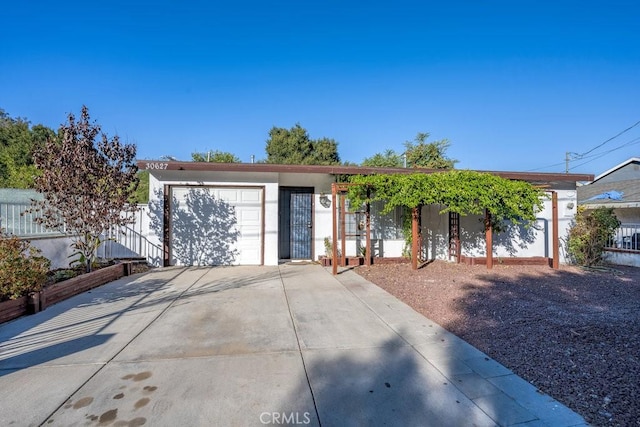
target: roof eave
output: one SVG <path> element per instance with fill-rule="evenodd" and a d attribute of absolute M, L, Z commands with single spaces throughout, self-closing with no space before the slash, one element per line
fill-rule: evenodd
<path fill-rule="evenodd" d="M 444 171 L 437 169 L 407 168 L 388 168 L 334 165 L 289 165 L 258 163 L 219 163 L 149 160 L 138 160 L 137 164 L 139 168 L 150 172 L 167 170 L 172 171 L 182 170 L 189 171 L 245 172 L 280 173 L 311 173 L 341 175 L 399 174 L 424 173 L 434 173 Z M 593 175 L 589 174 L 540 173 L 504 171 L 476 171 L 496 175 L 504 178 L 534 182 L 568 181 L 572 182 L 593 180 Z"/>
<path fill-rule="evenodd" d="M 640 208 L 640 202 L 591 202 L 587 203 L 583 202 L 579 202 L 578 204 L 586 209 L 595 209 L 601 207 L 613 208 L 617 209 L 628 208 Z"/>

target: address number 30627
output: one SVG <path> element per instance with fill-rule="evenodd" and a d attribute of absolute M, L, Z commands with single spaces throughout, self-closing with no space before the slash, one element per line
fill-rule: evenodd
<path fill-rule="evenodd" d="M 163 170 L 167 169 L 168 165 L 168 163 L 160 162 L 147 162 L 145 165 L 147 170 Z"/>

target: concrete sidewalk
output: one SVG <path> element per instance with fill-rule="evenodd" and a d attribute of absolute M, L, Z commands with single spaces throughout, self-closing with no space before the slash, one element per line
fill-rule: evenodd
<path fill-rule="evenodd" d="M 41 312 L 0 326 L 0 425 L 68 425 L 237 426 L 286 425 L 359 426 L 363 425 L 446 426 L 486 425 L 561 426 L 586 425 L 583 419 L 482 353 L 354 273 L 349 271 L 334 277 L 318 265 L 285 265 L 278 267 L 178 268 L 160 269 L 144 275 L 125 278 L 70 299 Z"/>

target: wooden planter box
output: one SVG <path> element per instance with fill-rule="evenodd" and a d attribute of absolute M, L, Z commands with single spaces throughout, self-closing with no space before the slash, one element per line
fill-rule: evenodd
<path fill-rule="evenodd" d="M 360 257 L 348 256 L 346 259 L 346 266 L 358 266 L 364 264 L 364 258 Z M 332 266 L 332 258 L 328 257 L 321 257 L 320 262 L 323 267 L 328 267 Z M 338 260 L 338 266 L 343 266 L 341 257 L 338 257 L 337 262 Z"/>
<path fill-rule="evenodd" d="M 0 304 L 0 323 L 14 319 L 23 315 L 36 313 L 51 305 L 78 294 L 131 274 L 131 263 L 127 262 L 113 265 L 88 273 L 48 286 L 39 292 L 13 300 L 2 302 Z"/>
<path fill-rule="evenodd" d="M 0 302 L 0 323 L 6 322 L 26 314 L 28 313 L 28 308 L 29 296 L 24 296 L 17 299 Z"/>
<path fill-rule="evenodd" d="M 120 263 L 74 277 L 70 279 L 48 286 L 40 292 L 40 309 L 44 309 L 48 306 L 89 290 L 120 278 L 130 273 L 131 266 L 130 263 Z"/>

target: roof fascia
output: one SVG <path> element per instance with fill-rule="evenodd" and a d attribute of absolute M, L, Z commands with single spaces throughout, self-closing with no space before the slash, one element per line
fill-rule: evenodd
<path fill-rule="evenodd" d="M 259 163 L 218 163 L 196 162 L 149 160 L 138 160 L 137 164 L 140 170 L 148 170 L 151 174 L 155 171 L 176 171 L 180 170 L 199 171 L 238 172 L 262 172 L 289 173 L 347 175 L 392 174 L 433 173 L 442 172 L 442 170 L 434 169 L 410 168 L 385 168 L 331 165 L 286 165 Z M 571 182 L 584 181 L 593 181 L 593 174 L 540 173 L 503 171 L 475 171 L 477 172 L 488 173 L 508 179 L 536 182 L 567 181 Z"/>

